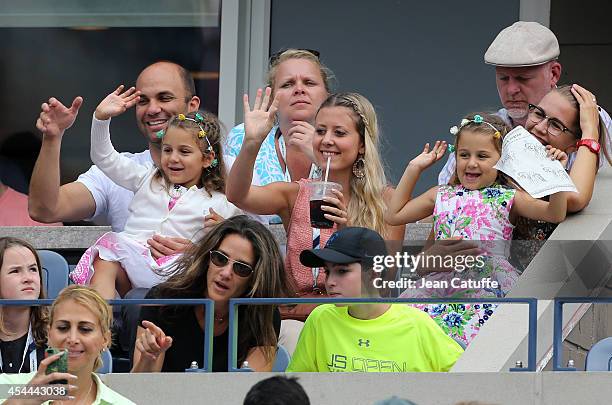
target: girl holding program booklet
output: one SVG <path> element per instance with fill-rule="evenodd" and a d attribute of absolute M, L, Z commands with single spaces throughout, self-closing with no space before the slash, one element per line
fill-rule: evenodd
<path fill-rule="evenodd" d="M 565 219 L 567 204 L 566 192 L 552 194 L 549 202 L 533 198 L 524 191 L 513 187 L 511 182 L 493 166 L 500 160 L 503 136 L 509 131 L 505 123 L 497 116 L 484 113 L 466 115 L 458 127 L 451 128 L 451 132 L 456 136 L 456 155 L 457 163 L 455 184 L 435 187 L 412 199 L 412 192 L 421 172 L 443 157 L 447 147 L 445 142 L 437 141 L 432 149 L 426 144 L 423 152 L 409 163 L 391 201 L 385 220 L 392 225 L 415 222 L 433 214 L 434 224 L 434 236 L 436 240 L 458 237 L 467 240 L 480 241 L 481 254 L 486 258 L 481 266 L 476 266 L 462 272 L 435 272 L 427 274 L 425 278 L 432 281 L 450 280 L 455 277 L 464 280 L 480 280 L 489 279 L 497 282 L 497 288 L 460 288 L 452 287 L 440 289 L 424 288 L 413 288 L 405 291 L 401 297 L 429 298 L 434 297 L 502 297 L 509 291 L 518 279 L 519 273 L 508 261 L 512 232 L 518 217 L 523 217 L 557 223 Z M 477 333 L 473 330 L 464 330 L 465 321 L 461 315 L 471 319 L 477 314 L 473 310 L 462 314 L 456 311 L 445 314 L 443 319 L 438 319 L 440 325 L 449 332 L 468 342 Z M 564 161 L 568 158 L 564 152 L 552 147 L 547 150 L 550 158 Z M 440 312 L 440 306 L 426 306 L 435 314 Z M 479 318 L 486 321 L 492 309 L 488 309 Z"/>

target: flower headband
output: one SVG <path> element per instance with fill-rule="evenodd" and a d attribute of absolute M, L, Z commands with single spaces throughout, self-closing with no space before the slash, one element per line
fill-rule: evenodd
<path fill-rule="evenodd" d="M 211 144 L 207 137 L 207 132 L 203 128 L 202 124 L 204 123 L 204 119 L 200 113 L 195 113 L 195 119 L 193 118 L 187 117 L 183 114 L 178 114 L 177 119 L 180 121 L 189 121 L 193 122 L 197 124 L 200 130 L 198 133 L 198 138 L 200 139 L 205 138 L 208 145 L 207 151 L 212 151 L 213 149 Z M 161 130 L 156 133 L 157 138 L 160 139 L 164 136 L 166 130 Z"/>
<path fill-rule="evenodd" d="M 485 124 L 491 127 L 495 131 L 493 137 L 497 139 L 501 138 L 501 132 L 492 124 L 484 120 L 482 116 L 478 114 L 475 114 L 472 120 L 464 118 L 461 122 L 459 126 L 455 126 L 451 127 L 449 131 L 451 134 L 456 136 L 463 127 L 468 124 L 472 122 L 478 124 Z M 455 149 L 454 145 L 449 145 L 449 151 L 453 153 Z"/>

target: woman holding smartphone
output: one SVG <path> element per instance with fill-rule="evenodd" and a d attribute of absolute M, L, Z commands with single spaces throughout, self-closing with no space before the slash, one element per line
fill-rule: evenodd
<path fill-rule="evenodd" d="M 66 398 L 59 400 L 53 400 L 53 404 L 77 404 L 81 405 L 110 404 L 130 405 L 135 403 L 115 392 L 103 384 L 95 372 L 102 363 L 101 352 L 111 346 L 111 336 L 112 310 L 96 291 L 87 287 L 71 285 L 61 292 L 51 307 L 48 334 L 48 346 L 62 351 L 41 361 L 37 371 L 25 374 L 0 374 L 0 384 L 41 384 L 46 385 L 59 380 L 65 380 L 69 384 Z M 2 403 L 7 405 L 24 404 L 48 404 L 49 395 L 32 396 L 27 399 L 9 399 Z M 46 373 L 51 370 L 59 370 L 55 362 L 67 354 L 67 369 Z"/>

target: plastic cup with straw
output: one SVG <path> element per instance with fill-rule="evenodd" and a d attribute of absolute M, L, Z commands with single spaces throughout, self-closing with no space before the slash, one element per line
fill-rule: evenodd
<path fill-rule="evenodd" d="M 325 218 L 325 213 L 321 208 L 322 205 L 332 205 L 328 203 L 324 203 L 323 199 L 327 196 L 328 191 L 335 190 L 341 191 L 342 187 L 340 184 L 328 181 L 329 173 L 331 162 L 331 156 L 329 156 L 327 160 L 327 164 L 323 181 L 312 182 L 308 184 L 311 188 L 310 197 L 310 214 L 311 226 L 314 228 L 328 229 L 333 227 L 334 223 L 332 220 Z"/>
<path fill-rule="evenodd" d="M 331 160 L 331 156 L 328 156 L 327 161 L 324 179 L 324 182 L 323 195 L 325 195 L 327 182 L 328 182 L 328 178 Z"/>

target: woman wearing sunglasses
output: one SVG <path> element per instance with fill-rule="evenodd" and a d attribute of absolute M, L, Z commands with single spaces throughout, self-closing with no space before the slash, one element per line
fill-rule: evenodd
<path fill-rule="evenodd" d="M 224 221 L 214 228 L 185 254 L 168 280 L 151 289 L 146 298 L 210 298 L 214 304 L 213 371 L 227 371 L 229 299 L 243 297 L 254 298 L 287 296 L 288 292 L 282 257 L 272 234 L 261 224 L 245 216 L 236 216 Z M 203 306 L 142 306 L 141 311 L 141 324 L 138 328 L 132 372 L 183 372 L 195 361 L 202 367 L 205 319 Z M 280 326 L 280 316 L 277 309 L 271 306 L 260 306 L 244 305 L 238 309 L 238 367 L 247 361 L 251 369 L 258 371 L 270 371 L 274 360 Z"/>

